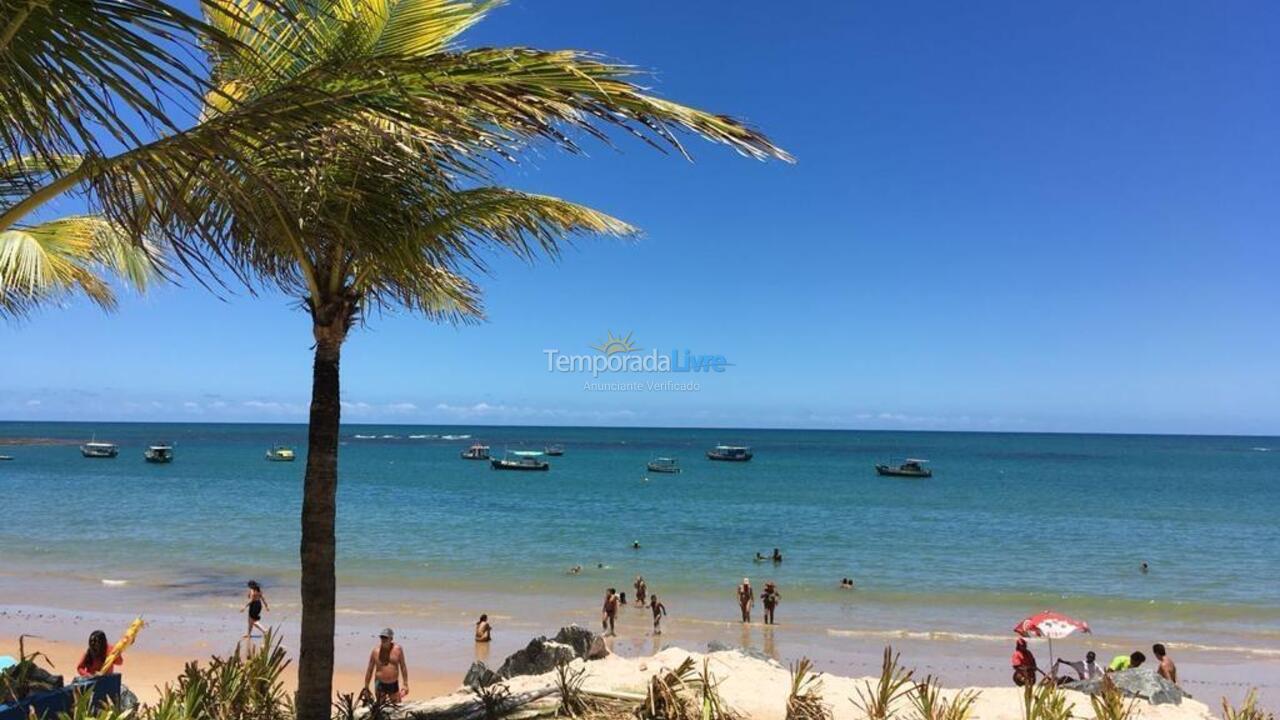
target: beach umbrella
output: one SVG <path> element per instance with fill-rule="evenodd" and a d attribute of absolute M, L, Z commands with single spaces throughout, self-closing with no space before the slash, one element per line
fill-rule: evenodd
<path fill-rule="evenodd" d="M 126 649 L 133 644 L 144 623 L 141 617 L 137 617 L 129 626 L 121 638 L 112 648 L 106 657 L 102 667 L 101 674 L 105 674 L 109 672 L 113 665 L 116 658 Z"/>
<path fill-rule="evenodd" d="M 1062 639 L 1076 632 L 1092 633 L 1088 623 L 1053 611 L 1046 611 L 1027 617 L 1014 626 L 1014 632 L 1018 635 L 1024 637 L 1043 637 L 1049 640 L 1049 654 L 1050 666 L 1053 660 L 1052 640 L 1057 639 Z"/>

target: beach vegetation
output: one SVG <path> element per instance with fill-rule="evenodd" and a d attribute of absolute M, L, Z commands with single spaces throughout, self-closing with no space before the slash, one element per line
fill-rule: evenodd
<path fill-rule="evenodd" d="M 1069 720 L 1073 717 L 1074 705 L 1068 700 L 1065 692 L 1055 682 L 1043 682 L 1037 685 L 1028 685 L 1023 688 L 1023 701 L 1022 708 L 1023 720 Z"/>
<path fill-rule="evenodd" d="M 38 651 L 28 654 L 25 649 L 25 640 L 30 635 L 22 634 L 18 636 L 19 650 L 18 662 L 0 671 L 0 704 L 17 702 L 30 695 L 57 689 L 59 686 L 57 678 L 39 666 L 42 664 L 52 669 L 54 665 L 46 655 Z"/>
<path fill-rule="evenodd" d="M 657 673 L 650 678 L 645 697 L 639 706 L 634 709 L 633 715 L 640 720 L 734 720 L 738 717 L 721 696 L 718 690 L 719 680 L 712 676 L 707 659 L 698 667 L 692 657 L 686 657 L 675 669 Z"/>
<path fill-rule="evenodd" d="M 822 697 L 822 683 L 819 673 L 814 672 L 812 661 L 806 657 L 790 665 L 790 691 L 787 699 L 785 720 L 830 720 L 833 716 L 831 708 L 824 703 Z"/>
<path fill-rule="evenodd" d="M 883 653 L 880 675 L 875 683 L 865 682 L 863 686 L 854 688 L 858 696 L 849 700 L 870 720 L 887 720 L 896 716 L 900 701 L 912 691 L 913 685 L 911 681 L 914 671 L 902 666 L 899 661 L 899 654 L 894 653 L 891 646 L 886 646 Z"/>
<path fill-rule="evenodd" d="M 562 661 L 555 667 L 555 685 L 560 701 L 556 714 L 561 716 L 578 718 L 587 713 L 593 703 L 582 689 L 586 673 L 585 667 L 573 668 L 570 663 Z"/>
<path fill-rule="evenodd" d="M 1127 698 L 1109 675 L 1104 675 L 1099 690 L 1090 696 L 1090 701 L 1094 714 L 1095 720 L 1129 720 L 1135 715 L 1137 697 Z"/>
<path fill-rule="evenodd" d="M 479 717 L 485 720 L 500 720 L 517 705 L 507 684 L 503 682 L 485 684 L 478 683 L 471 685 L 468 689 L 474 697 L 480 713 Z"/>
<path fill-rule="evenodd" d="M 1274 714 L 1259 705 L 1256 688 L 1251 688 L 1246 694 L 1242 704 L 1238 707 L 1232 706 L 1224 696 L 1221 703 L 1223 720 L 1275 720 Z"/>
<path fill-rule="evenodd" d="M 950 699 L 945 698 L 939 679 L 929 674 L 922 682 L 915 684 L 908 696 L 915 713 L 913 720 L 968 720 L 980 693 L 974 690 L 962 690 Z"/>

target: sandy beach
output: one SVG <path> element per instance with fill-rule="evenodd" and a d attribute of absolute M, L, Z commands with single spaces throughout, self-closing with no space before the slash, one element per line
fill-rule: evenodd
<path fill-rule="evenodd" d="M 455 598 L 441 592 L 432 599 L 436 610 L 428 616 L 400 614 L 395 607 L 363 604 L 360 610 L 341 603 L 337 630 L 335 692 L 356 692 L 362 687 L 363 671 L 379 627 L 393 626 L 409 660 L 413 701 L 455 691 L 472 662 L 479 659 L 494 667 L 536 635 L 552 635 L 560 627 L 574 623 L 593 628 L 599 620 L 593 597 L 549 615 L 538 611 L 539 598 L 526 598 L 489 614 L 496 627 L 493 644 L 474 644 L 471 635 L 472 616 L 461 607 L 488 607 L 493 598 L 473 596 Z M 665 623 L 662 637 L 649 633 L 648 612 L 629 606 L 621 612 L 617 637 L 608 641 L 612 657 L 601 669 L 615 668 L 624 675 L 607 680 L 620 686 L 630 682 L 640 665 L 669 662 L 673 653 L 705 651 L 710 642 L 749 648 L 772 659 L 779 669 L 802 657 L 812 658 L 818 671 L 847 679 L 876 674 L 885 637 L 820 634 L 784 624 L 772 627 L 676 616 Z M 176 678 L 186 661 L 233 653 L 244 630 L 244 618 L 230 601 L 215 605 L 163 606 L 144 616 L 148 622 L 122 668 L 125 682 L 144 702 L 155 698 L 159 686 Z M 62 595 L 66 598 L 94 597 L 96 606 L 114 610 L 78 610 L 47 596 L 41 606 L 21 605 L 6 587 L 0 591 L 0 653 L 16 654 L 18 633 L 33 635 L 26 648 L 48 654 L 59 674 L 72 675 L 88 633 L 102 628 L 113 640 L 130 622 L 133 596 L 115 587 Z M 994 688 L 984 694 L 982 718 L 1016 717 L 1017 694 L 1009 685 L 1008 655 L 1013 639 L 937 637 L 908 633 L 888 640 L 918 674 L 939 676 L 947 687 Z M 1264 704 L 1274 706 L 1279 698 L 1280 657 L 1180 648 L 1175 642 L 1170 648 L 1178 662 L 1186 691 L 1216 710 L 1222 697 L 1238 703 L 1250 687 L 1258 687 Z M 293 656 L 296 648 L 296 604 L 278 593 L 266 621 L 281 631 L 284 648 Z M 1058 655 L 1082 654 L 1085 647 L 1096 647 L 1107 658 L 1106 644 L 1073 639 L 1054 645 Z M 1044 643 L 1031 643 L 1043 663 L 1049 660 Z M 290 667 L 285 679 L 291 686 L 295 675 Z M 1162 715 L 1163 709 L 1149 717 L 1191 717 Z M 785 696 L 770 689 L 769 698 Z M 785 683 L 776 678 L 765 684 Z"/>

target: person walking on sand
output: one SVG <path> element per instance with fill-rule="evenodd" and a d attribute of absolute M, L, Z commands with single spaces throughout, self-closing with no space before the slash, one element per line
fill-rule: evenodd
<path fill-rule="evenodd" d="M 488 620 L 487 614 L 482 614 L 476 624 L 475 629 L 475 641 L 478 643 L 487 643 L 491 641 L 491 626 Z"/>
<path fill-rule="evenodd" d="M 765 612 L 764 617 L 764 621 L 766 625 L 771 625 L 776 624 L 774 617 L 775 610 L 780 601 L 780 594 L 777 589 L 776 585 L 772 582 L 767 582 L 761 597 Z"/>
<path fill-rule="evenodd" d="M 384 628 L 379 634 L 379 644 L 371 651 L 365 675 L 363 695 L 368 695 L 370 682 L 376 674 L 375 701 L 384 701 L 395 704 L 409 695 L 409 675 L 403 648 L 394 642 L 394 631 L 390 628 Z"/>
<path fill-rule="evenodd" d="M 743 623 L 751 623 L 751 611 L 754 605 L 755 598 L 749 579 L 744 577 L 742 583 L 737 589 L 737 596 L 740 607 Z"/>
<path fill-rule="evenodd" d="M 87 648 L 77 667 L 77 673 L 79 677 L 92 677 L 102 674 L 112 674 L 116 672 L 115 668 L 124 663 L 123 654 L 118 654 L 114 659 L 111 666 L 104 670 L 104 665 L 110 649 L 105 633 L 100 630 L 95 630 L 89 636 Z"/>
<path fill-rule="evenodd" d="M 647 585 L 642 575 L 638 575 L 634 584 L 635 594 L 638 607 L 645 607 L 647 594 Z"/>
<path fill-rule="evenodd" d="M 616 635 L 615 629 L 616 617 L 619 603 L 619 599 L 615 588 L 608 588 L 605 593 L 605 597 L 602 609 L 602 629 L 606 637 L 611 637 Z"/>
<path fill-rule="evenodd" d="M 661 635 L 661 620 L 667 613 L 666 609 L 664 604 L 660 602 L 658 596 L 655 594 L 650 597 L 649 606 L 652 612 L 653 618 L 653 635 Z"/>
<path fill-rule="evenodd" d="M 1158 674 L 1176 685 L 1178 684 L 1176 665 L 1167 653 L 1165 646 L 1161 643 L 1155 643 L 1152 648 L 1155 657 L 1159 664 L 1157 670 Z"/>
<path fill-rule="evenodd" d="M 260 623 L 263 611 L 269 611 L 269 605 L 266 601 L 261 587 L 257 581 L 251 579 L 247 584 L 246 604 L 242 607 L 241 612 L 247 611 L 247 629 L 245 639 L 251 639 L 255 628 L 264 636 L 266 631 Z"/>

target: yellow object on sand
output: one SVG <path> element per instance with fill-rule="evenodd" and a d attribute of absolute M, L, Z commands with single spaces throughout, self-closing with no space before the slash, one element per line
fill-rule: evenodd
<path fill-rule="evenodd" d="M 139 632 L 142 628 L 144 623 L 141 617 L 137 617 L 130 625 L 121 638 L 111 649 L 104 661 L 100 674 L 110 672 L 114 664 L 117 657 L 126 649 L 134 643 Z"/>

